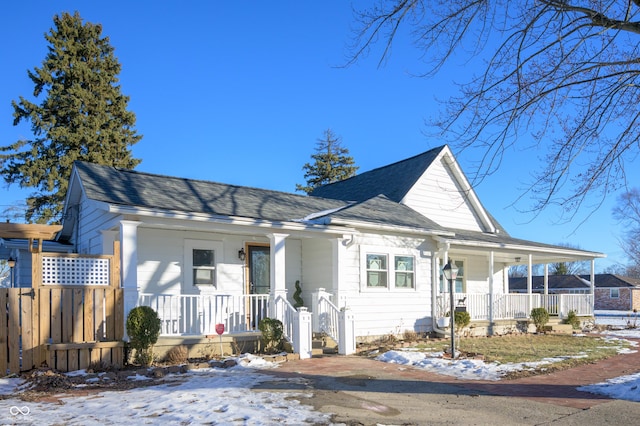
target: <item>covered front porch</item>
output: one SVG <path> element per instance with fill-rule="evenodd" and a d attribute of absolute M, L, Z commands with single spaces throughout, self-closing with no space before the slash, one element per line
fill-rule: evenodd
<path fill-rule="evenodd" d="M 581 317 L 594 317 L 595 259 L 604 257 L 604 254 L 565 247 L 534 243 L 503 237 L 499 240 L 492 236 L 467 238 L 463 232 L 452 238 L 438 238 L 438 261 L 434 273 L 434 279 L 439 285 L 434 286 L 433 305 L 434 318 L 446 318 L 451 311 L 464 310 L 469 313 L 472 323 L 486 323 L 490 335 L 496 332 L 495 323 L 528 321 L 533 308 L 545 308 L 551 317 L 556 317 L 560 320 L 564 319 L 572 312 Z M 589 262 L 591 278 L 591 287 L 589 293 L 575 294 L 549 294 L 548 287 L 549 265 L 554 263 Z M 527 280 L 527 293 L 509 293 L 509 273 L 512 266 L 526 266 Z M 534 265 L 541 265 L 544 270 L 544 288 L 542 293 L 534 293 L 532 283 Z M 447 261 L 456 268 L 456 276 L 448 281 L 442 272 Z"/>
<path fill-rule="evenodd" d="M 593 316 L 593 294 L 488 294 L 454 293 L 454 309 L 465 309 L 470 315 L 472 321 L 524 320 L 530 318 L 531 309 L 542 307 L 546 309 L 550 316 L 556 316 L 562 319 L 566 318 L 569 312 L 573 311 L 577 316 Z M 438 308 L 437 317 L 445 317 L 450 310 L 449 303 L 450 297 L 447 292 L 438 296 L 437 301 Z"/>

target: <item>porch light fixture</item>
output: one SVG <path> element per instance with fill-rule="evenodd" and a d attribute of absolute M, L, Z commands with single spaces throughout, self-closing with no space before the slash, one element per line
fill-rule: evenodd
<path fill-rule="evenodd" d="M 515 260 L 518 264 L 521 260 L 521 257 L 515 257 Z"/>
<path fill-rule="evenodd" d="M 238 252 L 238 258 L 242 261 L 244 261 L 246 258 L 246 254 L 244 248 L 241 248 Z"/>
<path fill-rule="evenodd" d="M 16 259 L 10 257 L 7 259 L 7 263 L 10 269 L 10 287 L 13 288 L 14 286 L 14 270 L 16 263 Z"/>
<path fill-rule="evenodd" d="M 455 359 L 455 316 L 454 293 L 454 282 L 457 277 L 458 269 L 449 259 L 448 263 L 444 267 L 442 271 L 444 276 L 449 282 L 450 306 L 450 325 L 451 329 L 450 333 L 451 343 L 451 360 Z"/>

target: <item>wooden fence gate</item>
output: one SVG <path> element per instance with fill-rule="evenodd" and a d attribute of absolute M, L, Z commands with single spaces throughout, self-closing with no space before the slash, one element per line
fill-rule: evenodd
<path fill-rule="evenodd" d="M 0 288 L 0 376 L 27 371 L 44 365 L 64 372 L 87 368 L 90 364 L 100 362 L 119 367 L 124 362 L 124 315 L 123 292 L 119 284 L 119 244 L 114 244 L 114 255 L 88 255 L 32 252 L 32 288 Z"/>

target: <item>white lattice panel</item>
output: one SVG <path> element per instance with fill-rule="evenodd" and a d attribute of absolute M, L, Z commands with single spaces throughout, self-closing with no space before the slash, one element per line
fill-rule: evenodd
<path fill-rule="evenodd" d="M 43 285 L 86 285 L 88 286 L 93 285 L 98 286 L 102 285 L 109 286 L 109 259 L 73 257 L 75 258 L 57 257 L 42 257 Z"/>

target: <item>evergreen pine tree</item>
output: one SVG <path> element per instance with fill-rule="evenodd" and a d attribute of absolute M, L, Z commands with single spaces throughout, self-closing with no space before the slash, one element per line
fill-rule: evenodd
<path fill-rule="evenodd" d="M 323 132 L 324 138 L 317 140 L 316 149 L 316 153 L 311 156 L 315 163 L 307 163 L 302 167 L 305 172 L 306 186 L 296 184 L 296 190 L 304 192 L 308 194 L 318 187 L 327 184 L 343 180 L 355 175 L 358 168 L 355 164 L 353 157 L 349 156 L 349 150 L 341 146 L 341 138 L 336 135 L 330 128 Z"/>
<path fill-rule="evenodd" d="M 33 187 L 37 190 L 28 197 L 26 221 L 42 223 L 59 221 L 72 166 L 75 159 L 128 169 L 135 167 L 141 161 L 132 157 L 130 147 L 141 139 L 135 129 L 135 114 L 127 110 L 129 98 L 121 93 L 118 76 L 122 68 L 107 37 L 102 37 L 102 28 L 100 24 L 84 23 L 77 11 L 73 16 L 67 13 L 54 16 L 54 26 L 44 37 L 49 42 L 48 52 L 41 67 L 27 73 L 35 85 L 33 95 L 41 103 L 37 104 L 22 97 L 12 102 L 15 126 L 23 120 L 30 122 L 34 137 L 30 140 L 20 140 L 8 146 L 0 147 L 0 173 L 8 184 L 18 183 L 20 187 Z"/>

